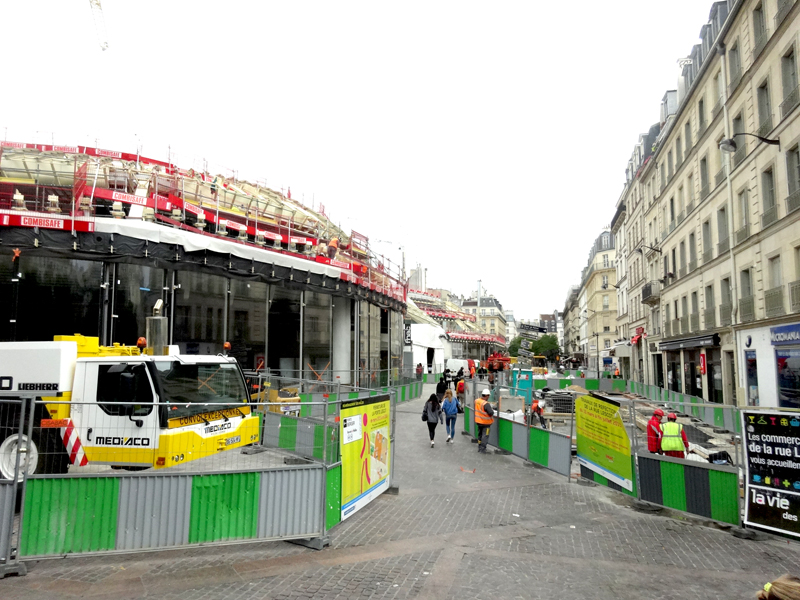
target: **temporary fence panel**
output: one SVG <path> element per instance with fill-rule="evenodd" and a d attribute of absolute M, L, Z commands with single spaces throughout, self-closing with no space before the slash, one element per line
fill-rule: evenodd
<path fill-rule="evenodd" d="M 19 555 L 27 557 L 72 554 L 118 550 L 143 550 L 231 540 L 314 538 L 323 535 L 323 496 L 325 492 L 325 471 L 321 464 L 260 471 L 224 474 L 99 476 L 29 478 Z"/>
<path fill-rule="evenodd" d="M 659 505 L 727 523 L 739 524 L 738 473 L 737 468 L 705 463 L 692 462 L 660 455 L 638 455 L 641 499 Z"/>
<path fill-rule="evenodd" d="M 15 486 L 13 484 L 13 480 L 2 480 L 0 483 L 0 561 L 5 562 L 9 555 L 12 544 L 13 523 L 16 494 Z"/>
<path fill-rule="evenodd" d="M 326 499 L 325 528 L 327 532 L 341 521 L 341 463 L 334 466 L 326 467 Z"/>

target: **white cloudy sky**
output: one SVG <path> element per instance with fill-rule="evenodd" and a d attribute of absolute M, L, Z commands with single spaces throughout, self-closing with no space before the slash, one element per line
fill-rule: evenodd
<path fill-rule="evenodd" d="M 248 1 L 102 0 L 109 49 L 101 52 L 88 0 L 0 0 L 3 19 L 4 86 L 0 99 L 0 133 L 10 140 L 99 145 L 111 149 L 134 152 L 138 142 L 144 155 L 166 159 L 170 147 L 179 165 L 237 169 L 240 178 L 263 179 L 274 189 L 291 187 L 293 197 L 324 205 L 335 220 L 380 241 L 373 246 L 400 261 L 399 245 L 405 246 L 407 265 L 421 263 L 428 268 L 428 284 L 468 295 L 478 280 L 520 319 L 563 307 L 569 285 L 578 283 L 592 241 L 611 220 L 623 184 L 625 165 L 640 134 L 658 120 L 660 99 L 678 80 L 677 59 L 688 55 L 713 4 L 703 0 L 628 0 L 555 2 L 523 1 Z"/>

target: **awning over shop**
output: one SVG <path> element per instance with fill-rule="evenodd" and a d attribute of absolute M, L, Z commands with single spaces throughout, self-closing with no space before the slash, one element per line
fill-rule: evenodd
<path fill-rule="evenodd" d="M 632 339 L 631 338 L 631 343 L 632 345 L 636 345 L 639 341 L 641 337 L 641 335 L 634 335 Z"/>
<path fill-rule="evenodd" d="M 686 348 L 698 348 L 718 346 L 720 345 L 720 339 L 718 334 L 710 334 L 712 335 L 698 336 L 676 340 L 672 340 L 659 343 L 659 351 L 679 350 Z"/>
<path fill-rule="evenodd" d="M 622 344 L 621 344 L 614 347 L 614 355 L 619 358 L 631 358 L 631 346 L 627 342 Z"/>

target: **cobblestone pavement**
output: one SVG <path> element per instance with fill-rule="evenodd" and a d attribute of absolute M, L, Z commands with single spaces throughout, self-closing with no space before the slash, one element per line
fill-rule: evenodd
<path fill-rule="evenodd" d="M 800 573 L 800 545 L 775 538 L 747 541 L 733 537 L 729 532 L 683 519 L 633 511 L 628 498 L 605 488 L 580 485 L 544 469 L 527 467 L 516 457 L 498 454 L 478 455 L 459 420 L 455 444 L 445 444 L 445 426 L 438 426 L 435 448 L 430 448 L 425 424 L 420 421 L 422 399 L 398 406 L 394 483 L 400 487 L 399 495 L 384 495 L 332 530 L 330 546 L 321 552 L 282 542 L 231 545 L 150 553 L 50 560 L 29 564 L 29 575 L 0 580 L 0 597 L 27 600 L 61 597 L 204 599 L 398 598 L 463 600 L 474 598 L 648 599 L 689 598 L 717 599 L 750 598 L 766 581 L 785 572 Z"/>

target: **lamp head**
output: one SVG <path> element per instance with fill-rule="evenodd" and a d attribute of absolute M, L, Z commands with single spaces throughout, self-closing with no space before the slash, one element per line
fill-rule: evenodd
<path fill-rule="evenodd" d="M 725 138 L 720 141 L 719 146 L 720 151 L 727 153 L 732 153 L 736 152 L 737 148 L 737 143 L 731 138 Z"/>

